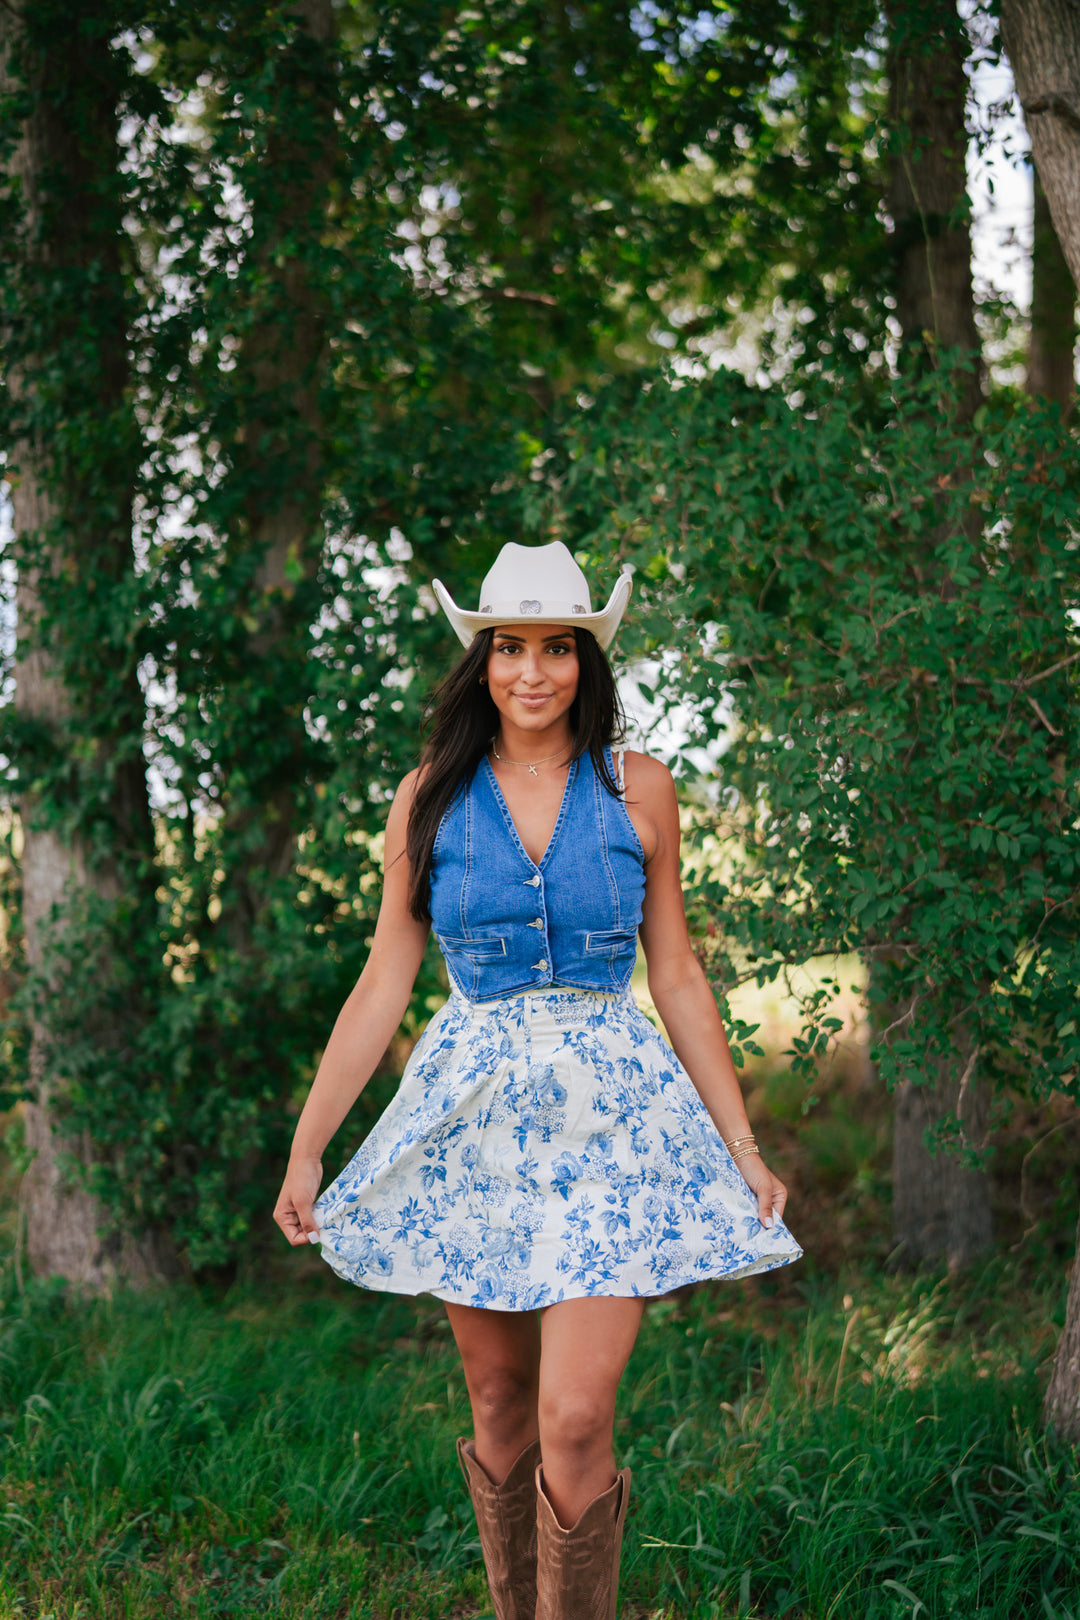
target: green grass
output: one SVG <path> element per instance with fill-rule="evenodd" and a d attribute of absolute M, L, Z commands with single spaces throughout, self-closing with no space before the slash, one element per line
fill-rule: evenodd
<path fill-rule="evenodd" d="M 276 1616 L 297 1620 L 460 1620 L 488 1613 L 471 1516 L 452 1450 L 455 1436 L 469 1431 L 463 1383 L 442 1314 L 431 1302 L 382 1299 L 295 1278 L 213 1299 L 188 1291 L 79 1306 L 41 1287 L 10 1299 L 0 1329 L 0 1405 L 4 1509 L 0 1532 L 0 1620 Z M 1056 1336 L 1047 1297 L 1001 1261 L 967 1284 L 853 1275 L 835 1285 L 787 1277 L 712 1288 L 651 1308 L 624 1384 L 618 1427 L 619 1456 L 635 1472 L 620 1611 L 625 1620 L 726 1620 L 748 1615 L 837 1620 L 956 1616 L 968 1620 L 1076 1620 L 1080 1613 L 1080 1496 L 1076 1456 L 1049 1450 L 1039 1431 L 1040 1372 Z"/>

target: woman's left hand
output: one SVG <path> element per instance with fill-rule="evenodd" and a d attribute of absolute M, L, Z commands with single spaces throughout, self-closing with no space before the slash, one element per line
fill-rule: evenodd
<path fill-rule="evenodd" d="M 738 1167 L 746 1183 L 757 1198 L 759 1219 L 767 1229 L 773 1226 L 774 1220 L 782 1217 L 787 1198 L 787 1190 L 783 1183 L 770 1171 L 762 1158 L 757 1153 L 745 1155 L 738 1160 Z"/>

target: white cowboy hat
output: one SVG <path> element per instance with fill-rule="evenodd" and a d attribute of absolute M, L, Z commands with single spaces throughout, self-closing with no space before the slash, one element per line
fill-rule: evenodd
<path fill-rule="evenodd" d="M 623 570 L 604 609 L 593 613 L 587 579 L 566 546 L 560 542 L 530 547 L 511 542 L 505 544 L 481 585 L 479 610 L 469 612 L 458 607 L 441 581 L 433 580 L 433 590 L 461 643 L 468 648 L 475 634 L 486 627 L 527 622 L 554 623 L 578 626 L 590 630 L 603 650 L 613 641 L 632 590 L 630 571 Z"/>

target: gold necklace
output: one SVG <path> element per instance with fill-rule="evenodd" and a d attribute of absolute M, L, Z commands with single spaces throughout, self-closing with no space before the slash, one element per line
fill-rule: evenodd
<path fill-rule="evenodd" d="M 501 763 L 508 763 L 512 765 L 526 767 L 534 777 L 538 777 L 537 765 L 549 762 L 566 751 L 565 746 L 550 756 L 546 756 L 534 762 L 513 761 L 499 753 L 493 738 L 491 745 L 493 756 Z"/>

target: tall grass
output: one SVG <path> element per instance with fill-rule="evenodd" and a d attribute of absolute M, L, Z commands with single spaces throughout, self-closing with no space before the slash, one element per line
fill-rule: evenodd
<path fill-rule="evenodd" d="M 289 1620 L 459 1620 L 488 1613 L 472 1521 L 453 1455 L 453 1437 L 469 1430 L 467 1400 L 444 1318 L 432 1302 L 249 1287 L 217 1302 L 187 1291 L 80 1306 L 45 1288 L 11 1298 L 0 1329 L 0 1429 L 5 1507 L 0 1525 L 0 1620 L 288 1615 Z M 1055 1337 L 1046 1300 L 1000 1262 L 972 1283 L 913 1281 L 865 1274 L 803 1292 L 792 1278 L 712 1288 L 650 1308 L 624 1386 L 617 1431 L 621 1457 L 635 1472 L 620 1611 L 626 1620 L 725 1620 L 754 1615 L 829 1620 L 957 1617 L 973 1620 L 1080 1620 L 1080 1497 L 1076 1456 L 1053 1451 L 1039 1433 L 1039 1368 Z"/>

